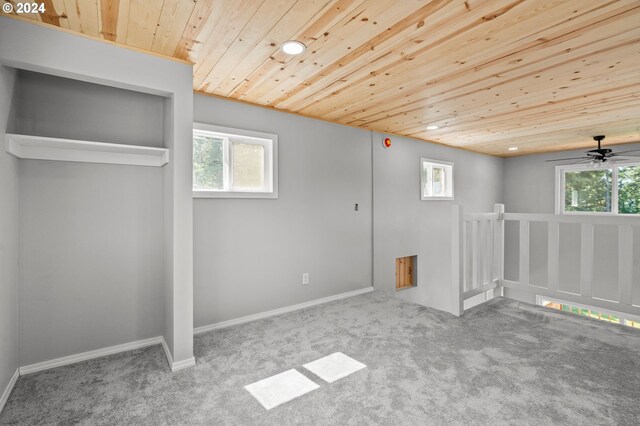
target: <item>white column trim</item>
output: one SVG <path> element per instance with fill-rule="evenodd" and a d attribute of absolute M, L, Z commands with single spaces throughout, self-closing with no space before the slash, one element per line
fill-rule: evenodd
<path fill-rule="evenodd" d="M 20 374 L 18 369 L 17 367 L 14 373 L 10 379 L 0 398 L 0 413 L 1 413 L 5 405 L 8 400 L 11 393 L 17 381 Z"/>

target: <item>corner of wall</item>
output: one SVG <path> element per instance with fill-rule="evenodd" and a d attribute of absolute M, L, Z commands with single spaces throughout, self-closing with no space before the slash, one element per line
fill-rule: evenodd
<path fill-rule="evenodd" d="M 450 230 L 452 204 L 462 204 L 467 212 L 485 212 L 504 199 L 504 162 L 501 158 L 391 134 L 392 146 L 386 150 L 382 145 L 382 138 L 388 135 L 375 132 L 372 136 L 374 175 L 374 278 L 377 291 L 381 289 L 402 299 L 440 310 L 448 311 L 450 306 L 451 261 L 450 252 L 451 237 Z M 420 183 L 419 162 L 422 157 L 436 159 L 455 163 L 455 199 L 451 201 L 420 201 Z M 418 255 L 418 285 L 411 289 L 395 290 L 394 258 Z"/>
<path fill-rule="evenodd" d="M 7 153 L 4 148 L 4 137 L 7 128 L 12 125 L 11 121 L 15 119 L 15 109 L 12 102 L 16 79 L 16 70 L 0 65 L 0 140 L 2 144 L 0 148 L 0 222 L 0 324 L 4 324 L 0 329 L 0 390 L 3 394 L 0 403 L 0 411 L 16 379 L 15 373 L 19 365 L 18 313 L 19 270 L 18 259 L 19 246 L 18 177 L 18 160 Z"/>

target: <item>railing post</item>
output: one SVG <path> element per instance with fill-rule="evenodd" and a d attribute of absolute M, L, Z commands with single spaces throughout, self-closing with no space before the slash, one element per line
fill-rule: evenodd
<path fill-rule="evenodd" d="M 591 297 L 592 293 L 593 268 L 594 240 L 594 223 L 582 223 L 581 228 L 581 263 L 580 286 L 580 295 L 587 297 Z"/>
<path fill-rule="evenodd" d="M 452 256 L 451 269 L 451 313 L 459 317 L 464 311 L 464 291 L 463 287 L 464 279 L 464 262 L 463 258 L 464 250 L 464 243 L 463 234 L 464 220 L 463 207 L 460 205 L 454 205 L 452 208 L 451 225 L 452 247 L 451 252 Z"/>
<path fill-rule="evenodd" d="M 481 254 L 481 250 L 480 220 L 473 220 L 470 222 L 471 228 L 471 237 L 469 240 L 469 244 L 471 244 L 471 281 L 469 282 L 468 289 L 472 289 L 474 290 L 482 286 L 482 281 L 481 276 L 482 272 L 479 260 Z"/>
<path fill-rule="evenodd" d="M 625 305 L 632 305 L 633 271 L 633 252 L 634 230 L 633 226 L 627 225 L 619 225 L 619 247 L 618 251 L 619 263 L 619 292 L 618 303 Z"/>
<path fill-rule="evenodd" d="M 496 221 L 490 219 L 485 221 L 485 228 L 484 247 L 483 249 L 485 252 L 483 268 L 483 279 L 486 284 L 492 283 L 494 280 L 494 271 L 495 235 L 495 225 Z"/>
<path fill-rule="evenodd" d="M 559 286 L 559 273 L 560 253 L 559 249 L 560 235 L 560 226 L 559 222 L 553 221 L 547 221 L 548 231 L 548 289 L 551 291 L 557 291 Z"/>
<path fill-rule="evenodd" d="M 528 287 L 530 276 L 529 267 L 530 257 L 529 253 L 530 247 L 530 223 L 528 220 L 520 219 L 519 234 L 519 283 Z"/>
<path fill-rule="evenodd" d="M 504 278 L 504 251 L 505 229 L 505 223 L 504 218 L 505 208 L 504 204 L 494 204 L 494 212 L 497 216 L 494 229 L 494 257 L 495 277 L 498 281 L 498 285 L 500 286 L 500 295 L 503 295 L 504 289 L 502 285 Z"/>

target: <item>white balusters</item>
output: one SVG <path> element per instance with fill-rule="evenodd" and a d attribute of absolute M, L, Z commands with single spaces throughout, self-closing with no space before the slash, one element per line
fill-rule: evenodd
<path fill-rule="evenodd" d="M 530 239 L 529 232 L 530 228 L 529 221 L 525 220 L 521 220 L 519 228 L 520 233 L 519 248 L 519 279 L 521 284 L 525 285 L 529 285 L 529 279 L 530 275 L 529 270 L 529 258 L 530 260 L 529 251 L 530 246 L 529 237 Z"/>
<path fill-rule="evenodd" d="M 492 289 L 500 285 L 503 277 L 504 261 L 504 222 L 502 218 L 505 206 L 496 204 L 493 213 L 469 214 L 464 216 L 462 206 L 454 206 L 452 212 L 452 313 L 459 316 L 463 311 L 464 300 Z"/>
<path fill-rule="evenodd" d="M 559 230 L 559 222 L 548 222 L 548 286 L 549 290 L 556 291 L 558 290 L 559 282 L 559 255 L 560 257 L 559 248 L 560 239 Z"/>
<path fill-rule="evenodd" d="M 594 249 L 593 245 L 594 241 L 594 227 L 593 223 L 583 223 L 581 226 L 581 262 L 580 285 L 580 291 L 582 296 L 590 297 L 591 295 L 593 275 L 593 270 L 594 256 L 593 258 Z"/>
<path fill-rule="evenodd" d="M 620 312 L 636 315 L 640 315 L 640 307 L 633 302 L 634 273 L 634 227 L 640 226 L 640 217 L 634 216 L 563 214 L 564 215 L 505 213 L 503 219 L 518 222 L 519 242 L 520 253 L 518 263 L 520 274 L 519 281 L 501 280 L 502 287 L 526 291 L 539 295 Z M 594 268 L 598 268 L 598 259 L 594 259 L 594 244 L 600 243 L 595 240 L 594 228 L 600 225 L 616 226 L 618 235 L 618 300 L 610 300 L 594 297 L 592 288 L 603 283 L 594 283 Z M 578 294 L 560 290 L 560 263 L 563 255 L 560 251 L 560 242 L 563 237 L 560 233 L 560 226 L 564 223 L 580 225 L 580 269 L 574 272 L 579 275 L 580 285 Z M 539 283 L 529 283 L 530 253 L 530 222 L 547 223 L 548 228 L 547 257 L 547 289 Z"/>
<path fill-rule="evenodd" d="M 619 226 L 619 302 L 622 304 L 631 305 L 632 299 L 633 260 L 633 227 L 629 225 Z"/>

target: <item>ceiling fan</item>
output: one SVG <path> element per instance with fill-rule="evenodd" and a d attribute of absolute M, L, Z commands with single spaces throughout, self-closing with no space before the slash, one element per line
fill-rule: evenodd
<path fill-rule="evenodd" d="M 607 162 L 612 162 L 615 160 L 628 160 L 636 158 L 640 158 L 640 155 L 626 155 L 627 153 L 640 152 L 640 149 L 616 152 L 609 148 L 601 148 L 601 142 L 605 139 L 605 135 L 600 135 L 592 137 L 597 143 L 597 149 L 588 150 L 583 157 L 563 158 L 559 159 L 545 160 L 548 162 L 573 161 L 571 164 L 580 164 L 591 163 L 596 168 Z"/>

